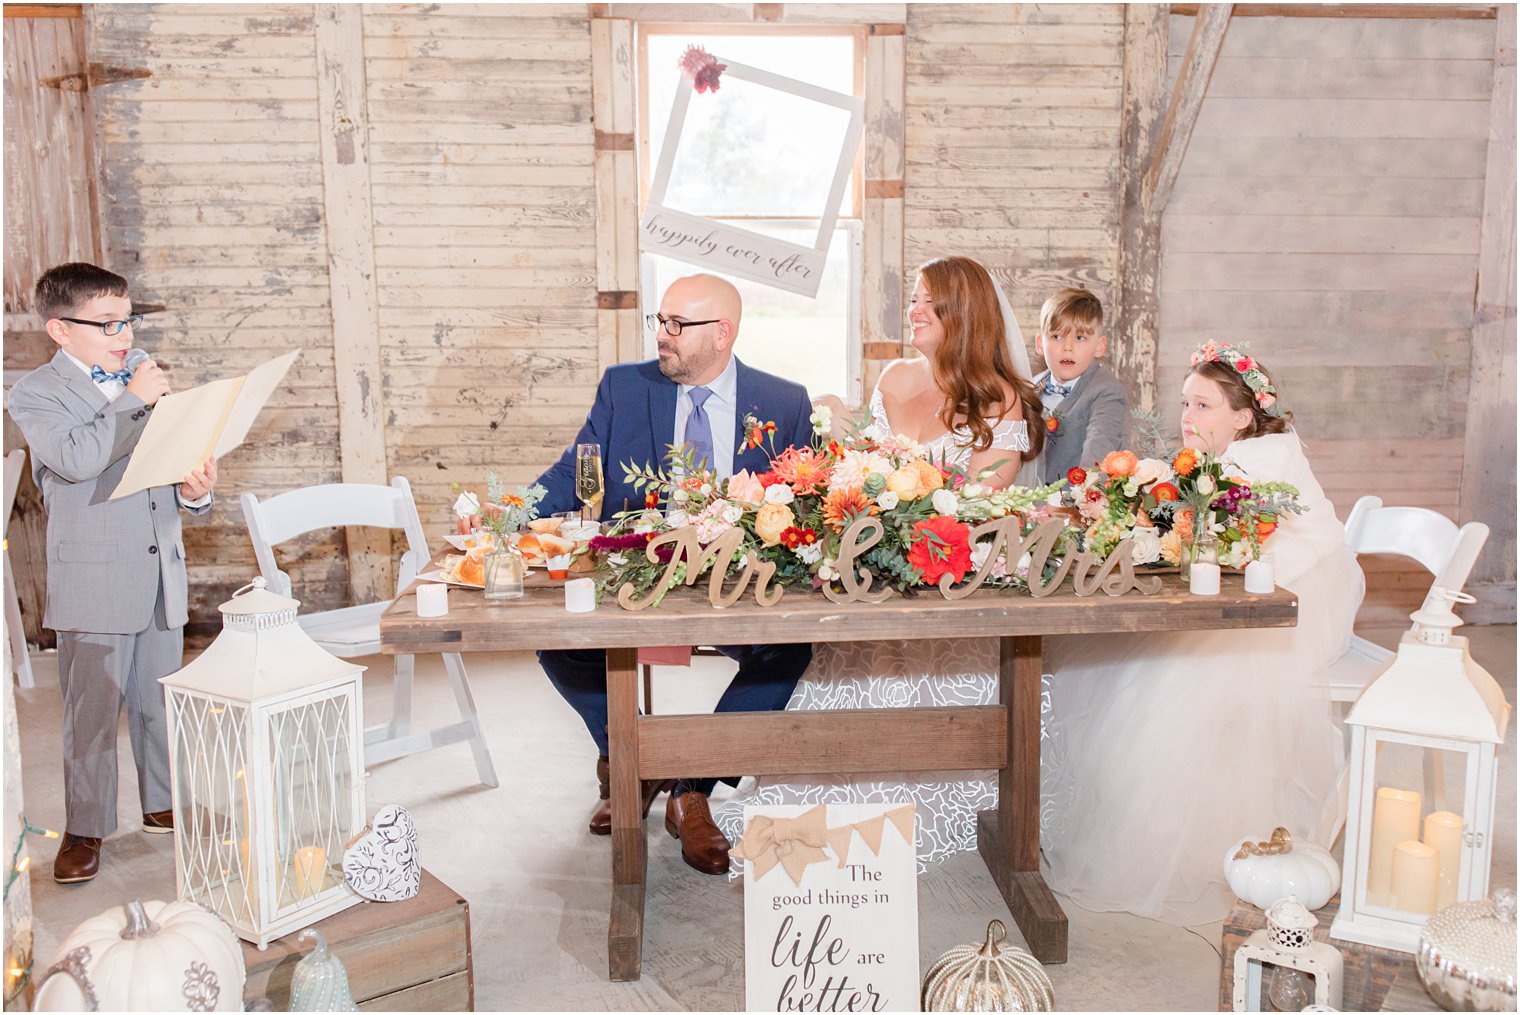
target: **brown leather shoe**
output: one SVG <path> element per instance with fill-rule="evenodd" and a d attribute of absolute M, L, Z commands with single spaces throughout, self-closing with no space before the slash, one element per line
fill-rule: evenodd
<path fill-rule="evenodd" d="M 155 834 L 171 834 L 175 831 L 174 820 L 174 813 L 172 809 L 155 812 L 145 812 L 142 816 L 142 826 L 144 832 Z"/>
<path fill-rule="evenodd" d="M 97 837 L 85 837 L 66 832 L 62 838 L 60 848 L 54 862 L 54 881 L 60 884 L 70 884 L 88 882 L 98 875 L 100 863 L 101 839 Z"/>
<path fill-rule="evenodd" d="M 689 790 L 677 796 L 672 794 L 667 804 L 665 826 L 669 833 L 680 840 L 683 858 L 688 865 L 701 872 L 714 875 L 722 875 L 728 873 L 730 843 L 712 820 L 707 794 Z"/>
<path fill-rule="evenodd" d="M 608 759 L 603 757 L 597 760 L 597 770 L 600 792 L 600 801 L 591 816 L 588 824 L 589 830 L 593 835 L 606 836 L 611 835 L 612 819 L 610 797 L 610 771 Z M 673 788 L 674 781 L 646 781 L 642 783 L 643 795 L 643 816 L 647 817 L 657 796 L 662 792 Z"/>

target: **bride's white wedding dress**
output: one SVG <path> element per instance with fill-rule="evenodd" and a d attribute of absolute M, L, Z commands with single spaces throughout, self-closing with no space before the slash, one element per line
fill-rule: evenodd
<path fill-rule="evenodd" d="M 997 700 L 998 641 L 989 637 L 954 639 L 823 643 L 815 645 L 811 664 L 793 692 L 787 710 L 811 710 L 986 705 Z M 919 866 L 976 846 L 976 814 L 997 805 L 995 772 L 878 773 L 855 780 L 846 775 L 778 780 L 744 780 L 736 794 L 714 808 L 715 821 L 733 843 L 740 839 L 744 805 L 887 802 L 917 804 Z M 970 433 L 945 433 L 923 444 L 935 459 L 964 468 L 972 457 Z M 1030 448 L 1027 426 L 1023 420 L 993 421 L 993 448 L 1021 454 Z M 893 436 L 879 389 L 870 400 L 871 431 L 881 437 Z"/>
<path fill-rule="evenodd" d="M 1295 628 L 1049 638 L 1046 643 L 1045 668 L 1051 673 L 1042 750 L 1042 843 L 1050 888 L 1092 911 L 1124 911 L 1181 925 L 1222 919 L 1231 896 L 1222 879 L 1222 862 L 1229 845 L 1244 836 L 1266 837 L 1276 825 L 1286 825 L 1296 838 L 1330 846 L 1344 815 L 1339 783 L 1346 756 L 1328 698 L 1327 669 L 1345 651 L 1364 589 L 1363 575 L 1345 541 L 1343 529 L 1308 464 L 1297 436 L 1291 433 L 1234 441 L 1223 454 L 1253 481 L 1279 480 L 1297 485 L 1305 513 L 1284 516 L 1265 548 L 1274 556 L 1277 583 L 1299 596 L 1298 624 Z"/>

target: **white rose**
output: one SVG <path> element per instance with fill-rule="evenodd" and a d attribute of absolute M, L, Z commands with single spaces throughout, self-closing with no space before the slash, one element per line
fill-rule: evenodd
<path fill-rule="evenodd" d="M 670 512 L 667 516 L 667 521 L 671 528 L 678 528 L 688 524 L 688 516 L 686 511 L 677 509 Z"/>
<path fill-rule="evenodd" d="M 1130 477 L 1125 483 L 1123 490 L 1126 497 L 1133 497 L 1138 493 L 1139 485 L 1137 481 L 1134 477 Z"/>
<path fill-rule="evenodd" d="M 1212 475 L 1208 473 L 1204 473 L 1198 477 L 1195 485 L 1198 493 L 1205 496 L 1211 495 L 1217 490 L 1217 485 Z"/>
<path fill-rule="evenodd" d="M 823 548 L 821 544 L 817 543 L 809 545 L 800 546 L 794 551 L 798 558 L 808 565 L 815 564 L 820 560 Z"/>
<path fill-rule="evenodd" d="M 839 578 L 839 573 L 834 566 L 836 562 L 835 558 L 827 557 L 822 560 L 817 573 L 819 578 L 824 581 L 829 581 Z"/>
<path fill-rule="evenodd" d="M 712 493 L 712 487 L 710 483 L 704 483 L 700 488 L 700 495 L 707 496 Z"/>
<path fill-rule="evenodd" d="M 941 515 L 954 517 L 959 507 L 959 501 L 956 495 L 947 489 L 942 488 L 933 492 L 931 502 L 935 511 Z"/>
<path fill-rule="evenodd" d="M 1251 548 L 1249 542 L 1245 540 L 1239 540 L 1231 546 L 1223 561 L 1226 566 L 1237 569 L 1245 567 L 1252 559 Z"/>
<path fill-rule="evenodd" d="M 815 431 L 829 431 L 832 426 L 832 411 L 827 406 L 819 405 L 814 407 L 810 417 L 810 421 Z"/>
<path fill-rule="evenodd" d="M 1139 462 L 1133 478 L 1141 487 L 1146 487 L 1161 481 L 1171 481 L 1174 475 L 1169 465 L 1163 461 L 1147 457 Z"/>
<path fill-rule="evenodd" d="M 1161 538 L 1157 529 L 1153 527 L 1144 527 L 1129 530 L 1124 536 L 1132 541 L 1132 562 L 1136 565 L 1150 564 L 1161 558 Z"/>
<path fill-rule="evenodd" d="M 899 495 L 891 490 L 885 490 L 876 497 L 876 504 L 885 511 L 889 511 L 895 509 L 899 503 Z"/>
<path fill-rule="evenodd" d="M 722 510 L 722 516 L 724 521 L 730 525 L 737 524 L 743 515 L 743 508 L 736 504 L 728 502 Z"/>
<path fill-rule="evenodd" d="M 766 489 L 764 498 L 766 503 L 781 505 L 788 505 L 795 499 L 795 495 L 789 486 L 783 483 L 776 483 Z"/>

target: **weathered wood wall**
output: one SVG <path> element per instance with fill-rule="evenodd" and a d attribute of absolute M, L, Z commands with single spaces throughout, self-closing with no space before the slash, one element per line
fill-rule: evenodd
<path fill-rule="evenodd" d="M 1496 20 L 1312 19 L 1237 16 L 1232 20 L 1162 225 L 1158 405 L 1168 410 L 1192 349 L 1204 339 L 1244 342 L 1273 372 L 1326 490 L 1343 517 L 1359 496 L 1378 495 L 1388 504 L 1426 506 L 1456 519 L 1462 487 L 1474 305 L 1487 158 Z M 1428 588 L 1429 576 L 1392 559 L 1368 561 L 1370 604 L 1363 617 L 1400 622 Z M 1503 504 L 1476 505 L 1462 515 L 1513 529 L 1513 478 Z M 1170 54 L 1174 77 L 1195 19 L 1172 16 Z M 1514 426 L 1513 390 L 1506 415 Z"/>
<path fill-rule="evenodd" d="M 515 482 L 531 479 L 574 434 L 601 368 L 629 351 L 627 232 L 637 213 L 618 163 L 630 150 L 627 58 L 631 21 L 844 21 L 868 25 L 864 307 L 867 374 L 903 347 L 902 304 L 918 262 L 951 251 L 982 258 L 1006 285 L 1031 341 L 1041 301 L 1062 284 L 1088 285 L 1112 308 L 1119 288 L 1126 13 L 1120 5 L 374 5 L 344 12 L 308 5 L 86 7 L 94 133 L 104 180 L 99 202 L 106 264 L 132 277 L 139 302 L 163 305 L 144 333 L 180 388 L 244 368 L 298 344 L 307 350 L 247 446 L 225 462 L 221 508 L 188 535 L 197 622 L 254 570 L 237 499 L 376 470 L 409 477 L 430 530 L 446 523 L 450 481 L 478 484 L 488 468 Z M 1502 250 L 1502 235 L 1484 230 L 1496 21 L 1235 18 L 1164 217 L 1158 399 L 1168 407 L 1188 351 L 1202 337 L 1245 339 L 1275 369 L 1342 513 L 1361 492 L 1456 513 L 1471 441 L 1464 446 L 1480 233 Z M 366 552 L 337 532 L 306 540 L 284 557 L 313 607 L 341 605 L 364 583 L 349 564 Z M 1484 355 L 1505 363 L 1504 286 L 1491 283 L 1490 333 Z M 13 268 L 7 243 L 7 307 L 42 262 Z M 1179 59 L 1192 18 L 1173 17 L 1171 59 Z M 1514 420 L 1514 385 L 1485 395 Z M 7 103 L 12 102 L 12 27 L 7 21 Z M 1395 575 L 1381 582 L 1406 592 L 1419 582 Z"/>

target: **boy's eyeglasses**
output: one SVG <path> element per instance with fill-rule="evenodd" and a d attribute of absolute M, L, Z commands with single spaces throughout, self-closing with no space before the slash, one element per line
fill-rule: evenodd
<path fill-rule="evenodd" d="M 71 323 L 95 326 L 100 328 L 104 335 L 111 337 L 118 335 L 125 327 L 134 329 L 142 323 L 143 314 L 134 314 L 123 320 L 96 321 L 63 317 L 57 319 Z"/>
<path fill-rule="evenodd" d="M 671 318 L 664 318 L 657 314 L 648 314 L 645 319 L 647 327 L 651 330 L 657 330 L 663 327 L 664 331 L 672 337 L 679 337 L 683 328 L 709 324 L 718 322 L 722 319 L 716 319 L 700 321 L 682 321 Z"/>

